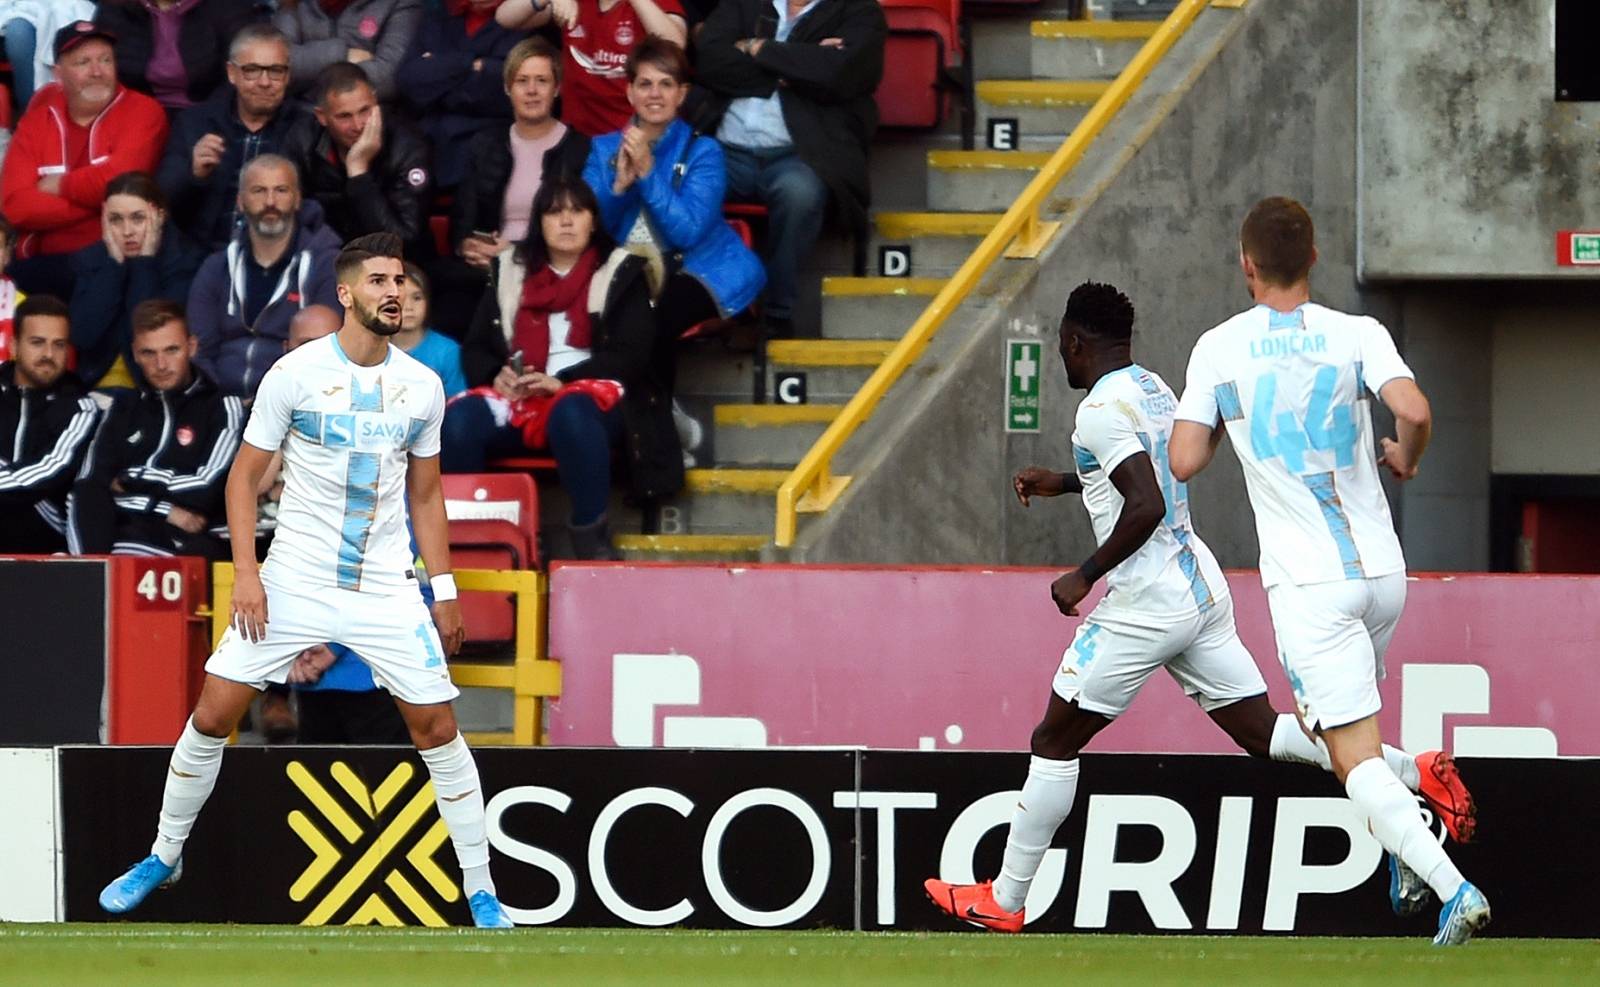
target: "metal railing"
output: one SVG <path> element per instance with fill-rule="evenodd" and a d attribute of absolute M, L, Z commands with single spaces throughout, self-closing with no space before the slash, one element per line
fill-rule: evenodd
<path fill-rule="evenodd" d="M 1114 81 L 966 261 L 940 291 L 785 480 L 777 494 L 775 544 L 781 548 L 791 547 L 797 532 L 797 514 L 824 511 L 842 491 L 847 480 L 833 475 L 831 462 L 849 438 L 860 427 L 899 378 L 924 351 L 939 328 L 977 286 L 1003 252 L 1012 257 L 1036 257 L 1062 224 L 1044 220 L 1041 213 L 1046 198 L 1081 160 L 1091 144 L 1144 81 L 1154 67 L 1213 0 L 1182 0 Z M 1239 7 L 1237 0 L 1220 0 L 1219 6 Z"/>
<path fill-rule="evenodd" d="M 545 658 L 545 574 L 537 572 L 461 569 L 454 572 L 460 592 L 483 591 L 514 594 L 516 636 L 511 663 L 450 661 L 449 668 L 452 680 L 458 687 L 507 688 L 513 692 L 513 730 L 508 732 L 466 734 L 469 743 L 531 745 L 543 743 L 542 700 L 561 694 L 561 662 Z M 211 616 L 213 645 L 219 640 L 231 621 L 231 596 L 234 584 L 234 569 L 231 563 L 220 562 L 213 565 L 213 606 Z"/>

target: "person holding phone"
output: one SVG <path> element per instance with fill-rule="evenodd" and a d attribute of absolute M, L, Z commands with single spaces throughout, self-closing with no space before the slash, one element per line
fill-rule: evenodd
<path fill-rule="evenodd" d="M 444 419 L 441 466 L 446 473 L 481 472 L 489 459 L 545 449 L 556 461 L 560 481 L 571 502 L 570 525 L 576 558 L 614 558 L 608 521 L 613 448 L 624 447 L 633 499 L 644 501 L 672 496 L 683 484 L 682 454 L 671 414 L 671 353 L 657 346 L 651 300 L 661 272 L 646 259 L 615 247 L 602 226 L 594 192 L 580 179 L 561 176 L 545 180 L 533 204 L 534 221 L 523 244 L 498 256 L 486 291 L 462 347 L 462 364 L 471 389 L 451 402 Z"/>

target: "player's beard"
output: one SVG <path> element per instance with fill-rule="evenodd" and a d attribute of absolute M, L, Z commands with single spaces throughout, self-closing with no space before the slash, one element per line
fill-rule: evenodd
<path fill-rule="evenodd" d="M 353 305 L 357 319 L 368 330 L 378 335 L 386 337 L 396 335 L 401 330 L 401 320 L 397 312 L 393 322 L 385 322 L 376 310 L 367 308 L 358 300 L 352 299 Z"/>

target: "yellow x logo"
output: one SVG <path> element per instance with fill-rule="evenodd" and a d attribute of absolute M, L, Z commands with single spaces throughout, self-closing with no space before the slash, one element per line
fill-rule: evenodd
<path fill-rule="evenodd" d="M 292 761 L 285 772 L 346 845 L 342 847 L 329 838 L 305 812 L 297 809 L 288 814 L 288 823 L 315 856 L 290 888 L 290 900 L 301 902 L 322 893 L 301 924 L 324 925 L 357 894 L 370 888 L 369 894 L 344 923 L 351 925 L 378 924 L 396 926 L 408 924 L 370 881 L 411 832 L 432 816 L 432 823 L 403 857 L 444 902 L 455 902 L 461 892 L 432 858 L 447 836 L 446 827 L 435 811 L 432 783 L 425 780 L 393 815 L 386 812 L 409 786 L 416 772 L 410 762 L 400 762 L 376 788 L 371 790 L 344 761 L 334 762 L 328 774 L 366 818 L 359 822 L 302 762 Z M 394 862 L 380 882 L 416 920 L 427 926 L 443 927 L 448 924 Z M 383 828 L 325 893 L 318 890 L 376 824 Z"/>

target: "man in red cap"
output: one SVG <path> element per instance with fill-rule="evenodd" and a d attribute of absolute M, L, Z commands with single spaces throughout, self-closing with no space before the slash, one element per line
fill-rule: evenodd
<path fill-rule="evenodd" d="M 122 87 L 117 80 L 112 34 L 82 19 L 58 30 L 53 42 L 55 82 L 40 89 L 19 122 L 0 174 L 0 208 L 19 233 L 11 275 L 24 291 L 69 295 L 71 274 L 67 255 L 100 239 L 104 189 L 112 178 L 129 171 L 153 172 L 169 130 L 165 115 L 155 99 Z"/>

